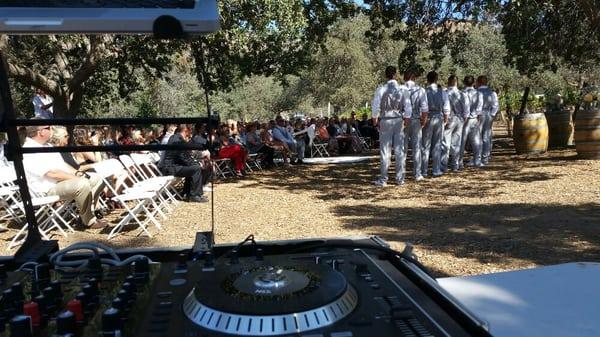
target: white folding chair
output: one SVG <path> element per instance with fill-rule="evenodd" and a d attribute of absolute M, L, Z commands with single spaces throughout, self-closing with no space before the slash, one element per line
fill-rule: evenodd
<path fill-rule="evenodd" d="M 261 166 L 259 157 L 258 153 L 253 153 L 255 154 L 249 154 L 248 157 L 247 161 L 245 162 L 245 166 L 248 171 L 250 172 L 254 172 L 254 169 L 258 170 L 262 170 L 262 166 Z"/>
<path fill-rule="evenodd" d="M 131 190 L 156 191 L 161 202 L 160 206 L 164 206 L 168 212 L 172 211 L 169 202 L 176 206 L 179 202 L 175 196 L 181 197 L 173 185 L 177 177 L 160 175 L 159 169 L 151 162 L 150 158 L 142 154 L 133 154 L 131 155 L 122 155 L 118 157 L 120 161 L 129 174 L 130 179 L 134 182 L 133 186 L 126 189 Z M 143 157 L 135 156 L 132 155 L 139 155 Z"/>
<path fill-rule="evenodd" d="M 132 222 L 136 223 L 141 230 L 149 237 L 152 237 L 147 227 L 148 223 L 154 224 L 157 229 L 162 230 L 162 226 L 155 216 L 157 214 L 161 215 L 164 219 L 166 217 L 156 202 L 157 194 L 155 191 L 132 190 L 127 190 L 123 193 L 118 193 L 109 180 L 114 175 L 122 170 L 123 166 L 117 159 L 108 159 L 94 164 L 94 170 L 98 173 L 105 183 L 107 187 L 113 195 L 111 199 L 121 204 L 126 214 L 110 232 L 107 239 L 110 239 L 117 235 L 122 229 L 126 225 Z M 140 215 L 145 216 L 145 219 L 140 218 Z M 131 202 L 133 207 L 127 203 Z"/>
<path fill-rule="evenodd" d="M 67 234 L 61 225 L 66 226 L 69 230 L 74 231 L 67 221 L 61 216 L 61 212 L 63 212 L 67 204 L 66 202 L 61 205 L 57 208 L 53 208 L 55 204 L 60 201 L 60 197 L 56 195 L 52 195 L 40 197 L 35 197 L 32 195 L 31 201 L 34 208 L 36 208 L 35 215 L 38 225 L 39 232 L 44 239 L 49 240 L 48 234 L 51 230 L 56 229 L 64 236 L 67 237 Z M 12 249 L 21 244 L 26 238 L 26 233 L 30 224 L 25 222 L 9 244 L 8 248 Z M 23 219 L 25 212 L 23 202 L 19 201 L 17 204 L 10 206 L 14 209 L 18 209 L 22 214 Z"/>
<path fill-rule="evenodd" d="M 213 162 L 214 172 L 216 173 L 217 177 L 220 177 L 224 179 L 228 177 L 229 176 L 234 176 L 235 174 L 232 168 L 231 167 L 231 160 L 227 158 L 218 158 L 212 160 Z"/>
<path fill-rule="evenodd" d="M 321 157 L 328 157 L 330 156 L 327 150 L 327 145 L 328 144 L 315 142 L 316 134 L 316 126 L 317 125 L 313 124 L 307 128 L 307 133 L 309 137 L 309 145 L 311 153 L 311 157 L 315 157 L 315 155 L 319 155 Z"/>
<path fill-rule="evenodd" d="M 18 186 L 15 184 L 16 176 L 12 163 L 8 163 L 8 166 L 0 166 L 0 206 L 7 213 L 1 218 L 5 220 L 9 218 L 22 226 L 9 244 L 9 249 L 16 247 L 24 240 L 28 225 L 25 221 L 25 212 L 24 205 L 21 199 Z M 45 196 L 32 190 L 30 190 L 33 205 L 36 210 L 35 215 L 38 222 L 39 231 L 44 238 L 48 239 L 47 233 L 56 228 L 63 236 L 67 237 L 66 229 L 74 233 L 74 230 L 70 224 L 63 216 L 67 209 L 69 202 L 64 202 L 56 207 L 60 198 L 57 196 Z"/>

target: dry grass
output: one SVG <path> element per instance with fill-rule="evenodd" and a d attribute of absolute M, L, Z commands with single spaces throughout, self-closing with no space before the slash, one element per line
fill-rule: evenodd
<path fill-rule="evenodd" d="M 574 150 L 554 150 L 542 156 L 515 156 L 510 139 L 498 137 L 492 163 L 484 169 L 471 169 L 418 183 L 408 180 L 403 187 L 376 188 L 371 183 L 378 171 L 378 160 L 359 164 L 302 166 L 255 173 L 244 179 L 219 182 L 214 190 L 216 242 L 238 242 L 251 232 L 260 240 L 366 235 L 379 235 L 398 249 L 404 241 L 414 243 L 421 260 L 440 276 L 477 274 L 573 261 L 600 261 L 599 195 L 600 187 L 600 161 L 576 160 Z M 169 246 L 192 245 L 195 231 L 210 229 L 210 204 L 183 204 L 164 223 L 165 230 L 160 232 L 153 228 L 154 237 L 139 236 L 140 231 L 133 226 L 109 244 L 118 247 Z M 106 232 L 77 232 L 66 238 L 55 235 L 63 247 L 76 241 L 91 240 L 106 242 Z M 15 229 L 0 235 L 3 250 Z"/>

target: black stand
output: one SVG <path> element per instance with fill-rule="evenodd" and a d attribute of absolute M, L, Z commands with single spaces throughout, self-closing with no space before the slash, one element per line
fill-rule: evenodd
<path fill-rule="evenodd" d="M 10 153 L 14 154 L 14 166 L 17 178 L 17 182 L 24 208 L 26 221 L 28 228 L 26 240 L 18 250 L 15 255 L 15 262 L 17 264 L 29 261 L 37 261 L 45 256 L 47 259 L 48 253 L 58 249 L 57 240 L 47 241 L 42 240 L 38 229 L 38 225 L 31 199 L 28 187 L 22 160 L 23 155 L 16 123 L 16 117 L 11 96 L 6 67 L 6 63 L 0 51 L 0 95 L 2 98 L 2 110 L 4 113 L 0 116 L 2 128 L 6 129 L 8 136 L 8 145 Z"/>

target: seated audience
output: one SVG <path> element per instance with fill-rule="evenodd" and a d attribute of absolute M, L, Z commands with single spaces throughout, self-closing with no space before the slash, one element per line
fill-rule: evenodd
<path fill-rule="evenodd" d="M 297 150 L 297 146 L 296 141 L 293 136 L 288 130 L 285 125 L 285 120 L 281 116 L 277 116 L 276 121 L 276 125 L 272 129 L 272 133 L 273 139 L 279 142 L 286 148 L 287 152 L 291 153 L 295 153 Z"/>
<path fill-rule="evenodd" d="M 265 163 L 265 167 L 269 168 L 274 166 L 274 154 L 275 150 L 271 147 L 263 143 L 259 133 L 257 131 L 257 123 L 251 123 L 247 126 L 246 139 L 246 144 L 247 148 L 251 154 L 258 153 L 260 156 L 261 161 Z"/>
<path fill-rule="evenodd" d="M 229 132 L 229 128 L 227 125 L 223 125 L 220 130 L 219 137 L 218 136 L 220 148 L 218 154 L 218 158 L 227 158 L 232 160 L 234 166 L 235 174 L 239 177 L 243 176 L 242 172 L 245 166 L 245 162 L 247 161 L 247 151 L 243 147 L 238 144 L 234 143 L 230 136 Z"/>
<path fill-rule="evenodd" d="M 183 193 L 189 202 L 198 202 L 203 203 L 209 201 L 203 194 L 203 186 L 204 184 L 201 165 L 195 160 L 190 151 L 180 150 L 167 150 L 161 159 L 158 166 L 162 173 L 166 175 L 171 175 L 185 178 Z M 175 133 L 168 140 L 168 145 L 186 145 L 191 137 L 191 130 L 189 126 L 182 124 L 175 129 Z M 203 154 L 208 157 L 209 153 L 206 150 Z"/>
<path fill-rule="evenodd" d="M 303 164 L 307 141 L 308 135 L 307 133 L 308 131 L 303 121 L 299 119 L 295 123 L 293 131 L 295 142 L 296 140 L 297 155 L 297 159 L 296 164 Z"/>
<path fill-rule="evenodd" d="M 85 177 L 83 172 L 77 170 L 67 164 L 59 153 L 36 153 L 23 155 L 23 163 L 25 168 L 29 186 L 35 192 L 50 195 L 58 195 L 62 200 L 69 201 L 74 200 L 79 211 L 81 223 L 88 228 L 102 228 L 107 225 L 107 221 L 96 219 L 94 206 L 97 202 L 102 189 L 102 184 L 97 184 Z M 30 126 L 26 128 L 27 134 L 23 147 L 40 147 L 53 146 L 48 143 L 52 136 L 52 128 L 48 126 Z"/>

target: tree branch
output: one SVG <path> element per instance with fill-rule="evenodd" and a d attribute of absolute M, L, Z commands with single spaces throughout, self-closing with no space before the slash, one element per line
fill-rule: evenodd
<path fill-rule="evenodd" d="M 50 35 L 49 40 L 53 43 L 55 47 L 53 49 L 55 53 L 54 57 L 55 63 L 58 68 L 59 73 L 63 79 L 67 80 L 72 78 L 71 68 L 70 63 L 64 51 L 65 51 L 66 47 L 62 41 L 59 41 L 55 35 Z"/>
<path fill-rule="evenodd" d="M 79 114 L 83 99 L 85 88 L 81 87 L 72 92 L 72 97 L 71 95 L 70 103 L 68 109 L 68 114 L 67 118 L 74 118 Z"/>
<path fill-rule="evenodd" d="M 17 65 L 9 60 L 7 60 L 9 77 L 10 76 L 21 83 L 28 86 L 33 86 L 42 89 L 52 96 L 57 96 L 60 92 L 60 88 L 57 82 L 49 79 L 43 75 L 32 70 L 26 67 Z"/>
<path fill-rule="evenodd" d="M 106 47 L 102 40 L 102 37 L 98 36 L 89 36 L 90 44 L 89 50 L 83 61 L 81 65 L 75 72 L 72 78 L 68 81 L 67 86 L 70 91 L 74 91 L 78 88 L 92 75 L 99 65 L 99 61 L 101 58 L 102 54 L 106 51 Z"/>

